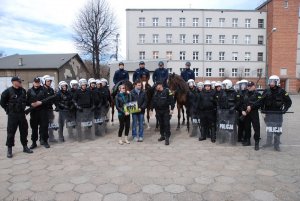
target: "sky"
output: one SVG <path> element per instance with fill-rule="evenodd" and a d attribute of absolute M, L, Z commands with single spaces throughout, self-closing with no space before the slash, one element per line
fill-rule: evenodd
<path fill-rule="evenodd" d="M 80 50 L 76 49 L 72 37 L 73 33 L 72 27 L 79 11 L 90 0 L 1 0 L 0 13 L 0 50 L 4 55 L 21 54 L 66 53 L 72 53 L 77 52 L 81 54 Z M 125 9 L 130 8 L 177 8 L 181 9 L 185 8 L 202 9 L 254 9 L 265 1 L 263 0 L 150 0 L 107 0 L 116 17 L 120 35 L 119 48 L 121 58 L 126 58 L 126 14 Z"/>

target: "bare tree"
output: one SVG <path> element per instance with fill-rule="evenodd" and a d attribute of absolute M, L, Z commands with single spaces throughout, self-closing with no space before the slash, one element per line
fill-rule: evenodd
<path fill-rule="evenodd" d="M 100 78 L 100 56 L 106 52 L 110 50 L 112 42 L 115 38 L 118 29 L 115 17 L 108 4 L 105 0 L 89 0 L 80 12 L 73 26 L 75 34 L 73 38 L 78 49 L 80 49 L 84 54 L 91 55 L 93 71 L 95 78 Z"/>

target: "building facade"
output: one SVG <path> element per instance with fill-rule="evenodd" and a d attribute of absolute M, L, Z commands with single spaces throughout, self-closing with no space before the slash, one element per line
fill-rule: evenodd
<path fill-rule="evenodd" d="M 229 78 L 235 81 L 242 79 L 249 79 L 258 81 L 261 86 L 266 81 L 263 78 L 265 74 L 266 56 L 266 12 L 257 10 L 214 10 L 192 9 L 127 9 L 127 60 L 159 60 L 164 59 L 168 60 L 168 68 L 170 72 L 174 72 L 178 74 L 184 69 L 187 61 L 191 61 L 191 67 L 194 71 L 196 75 L 196 80 L 200 81 L 208 79 L 213 80 L 222 80 Z"/>

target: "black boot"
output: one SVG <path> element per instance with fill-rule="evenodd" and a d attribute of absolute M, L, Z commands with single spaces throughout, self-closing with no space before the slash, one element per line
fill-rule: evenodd
<path fill-rule="evenodd" d="M 165 141 L 165 145 L 169 145 L 169 138 L 166 138 Z"/>
<path fill-rule="evenodd" d="M 29 154 L 34 152 L 26 146 L 28 145 L 24 146 L 23 147 L 23 152 L 25 153 L 29 153 Z"/>
<path fill-rule="evenodd" d="M 30 145 L 30 149 L 35 149 L 37 146 L 36 142 L 33 142 L 31 146 Z"/>
<path fill-rule="evenodd" d="M 44 147 L 46 148 L 50 148 L 50 144 L 49 146 L 48 142 L 44 142 Z"/>
<path fill-rule="evenodd" d="M 254 148 L 257 152 L 259 149 L 259 140 L 255 140 L 255 148 Z"/>
<path fill-rule="evenodd" d="M 166 139 L 164 138 L 166 137 L 162 136 L 158 139 L 159 143 L 160 141 L 164 141 Z"/>
<path fill-rule="evenodd" d="M 7 152 L 7 158 L 12 158 L 13 156 L 12 151 L 12 147 L 8 147 Z"/>
<path fill-rule="evenodd" d="M 40 140 L 40 144 L 41 146 L 44 145 L 45 141 L 44 143 L 44 140 Z"/>
<path fill-rule="evenodd" d="M 243 146 L 251 146 L 251 144 L 250 139 L 246 139 L 243 144 Z"/>

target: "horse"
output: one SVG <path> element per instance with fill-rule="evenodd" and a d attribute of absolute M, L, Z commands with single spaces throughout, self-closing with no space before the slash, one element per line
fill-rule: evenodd
<path fill-rule="evenodd" d="M 150 126 L 150 122 L 149 124 L 150 118 L 150 113 L 151 103 L 154 92 L 154 90 L 152 86 L 148 83 L 149 79 L 148 80 L 147 76 L 143 75 L 142 76 L 140 79 L 140 80 L 142 83 L 142 90 L 146 93 L 147 99 L 147 104 L 146 109 L 147 127 L 149 130 Z"/>
<path fill-rule="evenodd" d="M 188 111 L 188 94 L 189 90 L 188 86 L 181 76 L 178 75 L 174 73 L 169 75 L 168 84 L 170 91 L 172 92 L 177 103 L 178 115 L 178 122 L 176 130 L 178 130 L 180 129 L 180 125 L 181 111 L 182 111 L 183 118 L 182 125 L 186 124 L 185 123 L 184 108 L 185 105 L 186 109 L 187 123 L 187 128 L 189 132 L 189 116 L 190 116 Z"/>
<path fill-rule="evenodd" d="M 112 112 L 111 121 L 113 124 L 114 120 L 115 105 L 114 101 L 115 103 L 115 98 L 118 93 L 119 89 L 119 86 L 123 84 L 124 86 L 125 84 L 125 90 L 126 92 L 130 92 L 133 88 L 133 83 L 128 80 L 121 80 L 123 81 L 119 81 L 112 89 L 112 94 L 111 92 L 112 101 L 111 106 Z"/>

